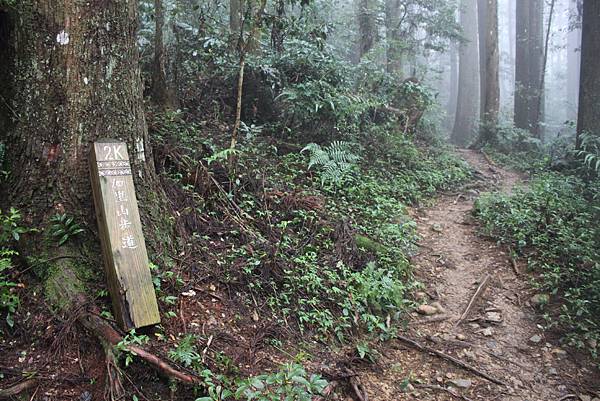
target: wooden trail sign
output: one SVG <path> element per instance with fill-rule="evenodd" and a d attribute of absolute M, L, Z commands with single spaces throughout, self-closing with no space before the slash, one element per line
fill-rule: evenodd
<path fill-rule="evenodd" d="M 122 329 L 127 330 L 159 323 L 160 319 L 155 293 L 149 268 L 149 263 L 141 226 L 131 167 L 125 143 L 108 139 L 95 142 L 91 151 L 90 168 L 94 201 L 106 273 L 116 319 Z"/>

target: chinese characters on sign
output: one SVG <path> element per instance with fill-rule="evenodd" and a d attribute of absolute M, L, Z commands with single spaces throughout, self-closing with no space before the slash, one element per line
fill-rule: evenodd
<path fill-rule="evenodd" d="M 151 325 L 160 322 L 156 297 L 149 268 L 148 258 L 141 226 L 131 167 L 125 143 L 113 140 L 104 140 L 94 143 L 90 160 L 92 186 L 101 242 L 108 282 L 116 318 L 123 330 Z"/>
<path fill-rule="evenodd" d="M 129 220 L 128 197 L 125 188 L 125 179 L 118 177 L 113 177 L 111 185 L 117 206 L 116 211 L 118 226 L 121 232 L 121 246 L 125 249 L 137 249 L 137 244 L 136 239 L 131 229 L 132 225 L 131 221 Z"/>

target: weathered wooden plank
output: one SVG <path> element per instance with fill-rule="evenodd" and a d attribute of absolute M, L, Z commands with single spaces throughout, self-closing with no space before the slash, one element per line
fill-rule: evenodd
<path fill-rule="evenodd" d="M 114 140 L 106 139 L 94 143 L 91 150 L 90 167 L 94 201 L 106 273 L 116 319 L 122 329 L 127 330 L 159 323 L 160 318 L 149 266 L 147 252 L 143 235 L 130 163 L 125 143 Z"/>

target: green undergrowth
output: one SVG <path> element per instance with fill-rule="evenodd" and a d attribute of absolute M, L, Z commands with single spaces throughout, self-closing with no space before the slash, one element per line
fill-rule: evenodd
<path fill-rule="evenodd" d="M 495 193 L 483 196 L 476 203 L 475 214 L 484 225 L 485 233 L 510 246 L 515 252 L 526 257 L 530 269 L 534 272 L 535 282 L 540 291 L 551 295 L 551 301 L 545 316 L 550 327 L 557 327 L 566 334 L 565 339 L 569 344 L 587 349 L 596 357 L 598 352 L 597 343 L 600 333 L 600 228 L 597 223 L 600 219 L 600 182 L 597 177 L 578 178 L 577 176 L 552 172 L 545 172 L 535 176 L 527 188 L 521 188 L 511 195 Z"/>
<path fill-rule="evenodd" d="M 222 183 L 220 190 L 206 177 L 196 178 L 193 184 L 177 165 L 165 170 L 164 174 L 184 191 L 187 204 L 182 219 L 189 221 L 201 213 L 203 221 L 190 228 L 189 242 L 211 256 L 210 265 L 216 265 L 221 283 L 249 295 L 244 298 L 248 307 L 269 314 L 280 324 L 327 341 L 333 339 L 343 342 L 356 333 L 364 330 L 386 337 L 393 332 L 392 323 L 400 321 L 409 303 L 408 293 L 415 287 L 408 257 L 413 250 L 416 238 L 416 223 L 407 215 L 407 206 L 427 201 L 438 191 L 447 189 L 470 178 L 468 166 L 447 149 L 419 147 L 408 137 L 398 139 L 379 128 L 372 132 L 376 144 L 323 145 L 329 156 L 321 155 L 321 163 L 313 163 L 302 145 L 275 142 L 258 137 L 244 140 L 236 152 L 236 168 L 234 173 L 228 172 L 226 158 L 232 155 L 220 155 L 219 147 L 208 138 L 195 137 L 200 145 L 189 146 L 197 153 L 188 155 L 190 162 L 201 157 L 203 161 L 196 168 Z M 324 176 L 332 159 L 346 163 L 338 174 Z M 357 157 L 336 155 L 335 152 L 350 152 Z"/>

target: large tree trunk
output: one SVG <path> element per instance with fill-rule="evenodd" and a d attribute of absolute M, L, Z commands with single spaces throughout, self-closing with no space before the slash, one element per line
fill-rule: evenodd
<path fill-rule="evenodd" d="M 467 145 L 471 138 L 476 126 L 476 122 L 479 116 L 479 74 L 478 43 L 477 8 L 477 4 L 475 0 L 462 0 L 461 4 L 460 19 L 464 34 L 467 41 L 461 44 L 459 50 L 459 74 L 458 95 L 455 122 L 451 138 L 452 142 L 457 145 L 462 146 Z"/>
<path fill-rule="evenodd" d="M 543 118 L 543 109 L 536 106 L 543 103 L 543 94 L 540 89 L 542 80 L 543 68 L 544 49 L 543 18 L 544 0 L 529 0 L 530 10 L 529 16 L 530 20 L 530 31 L 529 50 L 528 54 L 529 60 L 529 109 L 528 127 L 535 137 L 541 138 L 542 131 L 540 125 Z"/>
<path fill-rule="evenodd" d="M 115 138 L 127 143 L 134 178 L 143 221 L 160 230 L 167 226 L 164 214 L 165 199 L 155 172 L 143 108 L 142 89 L 136 40 L 137 21 L 137 0 L 93 2 L 76 2 L 64 0 L 23 0 L 9 15 L 11 29 L 10 36 L 11 58 L 6 64 L 11 88 L 2 91 L 2 95 L 13 94 L 8 100 L 14 121 L 8 131 L 0 130 L 0 140 L 7 144 L 7 165 L 12 173 L 1 189 L 0 204 L 19 208 L 29 226 L 44 228 L 50 217 L 58 213 L 67 213 L 88 230 L 80 236 L 80 242 L 87 241 L 82 247 L 73 239 L 61 246 L 40 240 L 38 233 L 22 246 L 23 254 L 48 257 L 49 266 L 43 288 L 47 299 L 56 310 L 73 313 L 77 311 L 77 320 L 104 341 L 113 344 L 116 337 L 104 338 L 102 333 L 114 331 L 106 322 L 96 321 L 95 327 L 87 323 L 94 315 L 84 311 L 91 300 L 87 294 L 85 278 L 93 275 L 90 270 L 101 271 L 98 241 L 88 163 L 92 143 L 100 138 Z M 79 256 L 87 256 L 88 263 L 80 263 Z"/>
<path fill-rule="evenodd" d="M 529 50 L 529 14 L 530 8 L 528 2 L 524 1 L 517 1 L 516 6 L 516 38 L 515 61 L 514 123 L 517 128 L 525 129 L 529 129 L 528 119 L 529 119 L 529 67 L 529 58 L 528 54 Z"/>
<path fill-rule="evenodd" d="M 579 4 L 579 0 L 570 0 L 569 7 L 569 32 L 567 36 L 567 83 L 566 92 L 568 105 L 567 118 L 574 121 L 577 119 L 577 111 L 579 92 L 579 78 L 581 66 L 580 64 L 581 58 L 581 17 Z"/>
<path fill-rule="evenodd" d="M 11 17 L 14 24 L 12 43 L 15 48 L 11 71 L 13 90 L 12 108 L 18 114 L 13 129 L 7 133 L 7 161 L 12 170 L 5 192 L 10 204 L 27 212 L 32 221 L 39 222 L 49 215 L 65 210 L 80 217 L 82 221 L 94 225 L 88 167 L 90 144 L 98 138 L 116 138 L 127 142 L 141 200 L 150 194 L 157 182 L 149 145 L 142 100 L 142 89 L 136 44 L 137 12 L 137 1 L 74 4 L 70 1 L 28 0 L 22 3 Z"/>
<path fill-rule="evenodd" d="M 12 11 L 14 56 L 10 69 L 13 97 L 9 101 L 16 114 L 14 125 L 5 135 L 7 164 L 11 172 L 1 191 L 3 204 L 18 208 L 31 226 L 44 228 L 52 215 L 67 213 L 86 229 L 86 246 L 80 248 L 73 240 L 60 247 L 49 242 L 33 240 L 22 247 L 23 254 L 47 254 L 51 259 L 65 254 L 81 255 L 87 251 L 93 253 L 100 269 L 98 234 L 92 203 L 92 195 L 88 162 L 92 143 L 99 138 L 115 138 L 127 143 L 143 220 L 147 223 L 165 222 L 158 212 L 165 203 L 154 167 L 143 108 L 142 87 L 136 41 L 137 1 L 76 4 L 70 1 L 28 0 Z M 47 299 L 58 309 L 69 310 L 78 293 L 85 295 L 85 284 L 81 278 L 88 276 L 73 259 L 68 259 L 50 270 L 44 287 Z"/>
<path fill-rule="evenodd" d="M 376 19 L 377 11 L 375 5 L 372 0 L 358 0 L 357 20 L 358 22 L 358 60 L 360 61 L 364 55 L 368 53 L 374 46 L 377 40 L 377 30 Z"/>
<path fill-rule="evenodd" d="M 480 130 L 480 143 L 494 143 L 499 111 L 500 99 L 499 70 L 498 22 L 498 5 L 497 0 L 484 0 L 486 3 L 486 10 L 485 47 L 485 78 L 484 82 L 485 85 L 483 105 L 482 122 Z"/>
<path fill-rule="evenodd" d="M 385 0 L 385 16 L 386 38 L 386 68 L 389 73 L 397 74 L 401 72 L 402 66 L 402 52 L 400 40 L 400 20 L 401 0 Z"/>
<path fill-rule="evenodd" d="M 597 64 L 598 56 L 600 53 L 600 2 L 596 0 L 584 0 L 583 4 L 582 25 L 581 62 L 578 123 L 577 128 L 577 147 L 580 147 L 580 137 L 582 133 L 589 133 L 596 136 L 600 136 L 600 70 Z"/>

